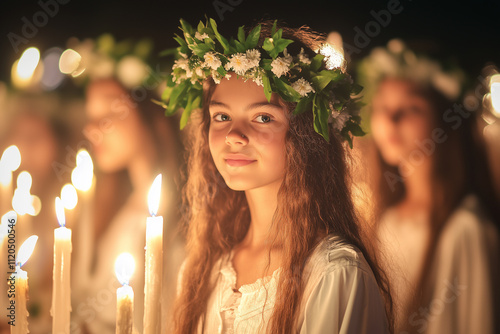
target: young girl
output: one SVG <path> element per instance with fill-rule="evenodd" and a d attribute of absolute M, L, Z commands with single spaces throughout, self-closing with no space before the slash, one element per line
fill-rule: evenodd
<path fill-rule="evenodd" d="M 130 280 L 135 296 L 134 325 L 139 332 L 143 330 L 144 304 L 144 251 L 146 227 L 144 217 L 148 212 L 147 195 L 155 176 L 161 173 L 163 177 L 160 212 L 165 218 L 164 231 L 165 236 L 164 281 L 162 311 L 165 318 L 175 296 L 176 276 L 183 259 L 183 241 L 177 232 L 178 206 L 174 183 L 180 168 L 181 142 L 175 120 L 163 117 L 161 108 L 151 101 L 157 96 L 154 83 L 149 80 L 150 72 L 143 49 L 140 58 L 137 51 L 144 47 L 143 42 L 133 43 L 130 39 L 117 42 L 109 35 L 104 35 L 97 40 L 95 47 L 90 39 L 74 46 L 76 50 L 81 51 L 86 68 L 82 75 L 88 73 L 88 82 L 86 86 L 86 122 L 83 131 L 92 146 L 93 157 L 97 172 L 96 185 L 95 216 L 90 226 L 75 225 L 72 275 L 73 301 L 73 326 L 83 332 L 104 334 L 115 332 L 116 318 L 116 298 L 103 298 L 114 294 L 118 283 L 114 270 L 115 259 L 123 252 L 132 253 L 136 262 L 136 269 Z M 111 62 L 109 74 L 103 70 L 102 62 Z M 91 235 L 84 239 L 85 232 Z"/>
<path fill-rule="evenodd" d="M 499 264 L 493 260 L 498 242 L 498 232 L 492 223 L 492 218 L 498 218 L 498 201 L 491 186 L 491 176 L 485 156 L 484 145 L 478 132 L 477 115 L 468 111 L 466 106 L 456 103 L 460 91 L 456 81 L 450 80 L 454 73 L 441 71 L 437 63 L 416 55 L 397 40 L 393 40 L 387 49 L 376 49 L 361 65 L 365 85 L 374 92 L 371 107 L 371 130 L 379 168 L 373 168 L 376 184 L 374 191 L 379 211 L 378 234 L 380 238 L 380 251 L 386 254 L 395 306 L 396 331 L 427 333 L 493 333 L 493 269 Z M 379 62 L 393 65 L 385 68 Z M 373 72 L 382 70 L 378 75 Z"/>
<path fill-rule="evenodd" d="M 188 174 L 185 196 L 187 207 L 187 257 L 180 274 L 174 326 L 174 333 L 387 333 L 390 325 L 381 292 L 388 298 L 387 286 L 363 243 L 351 199 L 348 164 L 342 139 L 355 133 L 360 119 L 350 111 L 354 104 L 349 93 L 357 88 L 335 60 L 340 54 L 331 49 L 321 48 L 326 57 L 315 53 L 321 46 L 321 39 L 307 29 L 278 29 L 267 22 L 246 33 L 240 27 L 237 41 L 226 39 L 219 34 L 215 22 L 211 20 L 206 25 L 199 23 L 197 31 L 181 20 L 185 39 L 178 38 L 181 57 L 174 66 L 172 89 L 165 92 L 167 112 L 174 112 L 178 106 L 184 107 L 183 120 L 194 108 L 203 94 L 201 108 L 192 115 L 189 147 Z"/>

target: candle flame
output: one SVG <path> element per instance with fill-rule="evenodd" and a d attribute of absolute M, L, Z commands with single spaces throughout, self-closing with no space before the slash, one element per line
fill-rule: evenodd
<path fill-rule="evenodd" d="M 69 184 L 65 184 L 61 190 L 61 199 L 65 208 L 69 210 L 70 210 L 74 209 L 78 202 L 78 196 L 75 187 L 71 184 L 67 183 Z"/>
<path fill-rule="evenodd" d="M 25 171 L 23 171 L 18 175 L 17 182 L 17 188 L 21 190 L 27 191 L 29 193 L 32 183 L 32 178 L 29 172 Z"/>
<path fill-rule="evenodd" d="M 115 262 L 115 273 L 118 280 L 122 285 L 128 285 L 131 277 L 135 269 L 135 262 L 133 256 L 129 253 L 121 253 L 117 258 Z"/>
<path fill-rule="evenodd" d="M 161 189 L 162 175 L 158 174 L 153 183 L 150 189 L 148 196 L 148 204 L 150 213 L 152 216 L 156 216 L 158 211 L 160 200 Z"/>
<path fill-rule="evenodd" d="M 10 169 L 6 165 L 3 160 L 0 160 L 0 184 L 4 186 L 5 186 L 9 185 L 12 181 L 12 173 Z"/>
<path fill-rule="evenodd" d="M 26 80 L 31 78 L 39 62 L 40 58 L 40 53 L 38 49 L 34 47 L 30 47 L 24 51 L 17 64 L 17 68 L 16 70 L 19 77 Z"/>
<path fill-rule="evenodd" d="M 55 207 L 57 219 L 61 227 L 64 227 L 66 222 L 65 220 L 65 216 L 64 207 L 62 200 L 58 197 L 56 197 L 55 202 Z"/>
<path fill-rule="evenodd" d="M 12 221 L 14 225 L 15 225 L 17 221 L 17 214 L 15 211 L 11 210 L 2 216 L 0 224 L 0 239 L 3 238 L 8 235 L 8 230 L 10 229 L 9 225 Z"/>
<path fill-rule="evenodd" d="M 76 158 L 76 166 L 72 173 L 71 178 L 72 182 L 76 189 L 83 191 L 87 191 L 91 188 L 93 180 L 93 173 L 94 167 L 92 159 L 89 153 L 86 150 L 82 149 L 78 151 Z"/>
<path fill-rule="evenodd" d="M 41 203 L 40 199 L 36 196 L 30 194 L 30 190 L 32 183 L 32 177 L 28 172 L 24 171 L 18 175 L 17 182 L 17 187 L 14 192 L 14 195 L 12 199 L 12 207 L 19 215 L 23 215 L 28 214 L 34 216 L 38 215 L 41 209 Z"/>
<path fill-rule="evenodd" d="M 19 150 L 17 146 L 15 145 L 11 145 L 5 149 L 0 160 L 0 164 L 2 164 L 8 170 L 12 172 L 18 169 L 21 163 L 21 155 Z"/>
<path fill-rule="evenodd" d="M 490 85 L 491 99 L 491 105 L 492 103 L 493 110 L 492 110 L 496 117 L 500 117 L 500 74 L 496 74 L 491 77 Z"/>
<path fill-rule="evenodd" d="M 29 258 L 33 252 L 35 246 L 38 239 L 38 236 L 34 235 L 32 235 L 24 241 L 24 243 L 20 246 L 16 262 L 17 265 L 21 267 L 24 265 Z"/>
<path fill-rule="evenodd" d="M 77 70 L 80 66 L 82 59 L 81 55 L 76 51 L 72 49 L 66 49 L 61 55 L 59 61 L 59 71 L 65 74 L 72 74 L 72 75 L 77 73 Z"/>

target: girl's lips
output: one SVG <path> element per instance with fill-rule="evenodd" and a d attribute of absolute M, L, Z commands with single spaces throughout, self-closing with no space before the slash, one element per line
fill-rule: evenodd
<path fill-rule="evenodd" d="M 235 159 L 225 159 L 226 163 L 231 166 L 237 167 L 239 166 L 243 166 L 247 165 L 256 161 L 256 160 Z"/>

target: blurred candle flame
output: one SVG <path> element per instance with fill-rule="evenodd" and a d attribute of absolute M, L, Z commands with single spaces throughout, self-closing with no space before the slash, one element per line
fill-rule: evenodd
<path fill-rule="evenodd" d="M 117 258 L 115 262 L 115 273 L 118 280 L 122 285 L 128 285 L 131 277 L 135 269 L 135 262 L 133 256 L 129 253 L 121 253 Z"/>
<path fill-rule="evenodd" d="M 66 209 L 71 210 L 75 208 L 78 202 L 78 196 L 75 187 L 71 184 L 68 183 L 63 186 L 61 190 L 61 199 L 63 204 Z"/>
<path fill-rule="evenodd" d="M 21 163 L 21 155 L 19 150 L 17 146 L 15 145 L 11 145 L 5 149 L 0 160 L 2 164 L 3 165 L 9 170 L 12 172 L 18 169 Z"/>
<path fill-rule="evenodd" d="M 13 85 L 19 88 L 26 88 L 35 82 L 39 79 L 41 73 L 43 73 L 43 64 L 40 63 L 40 53 L 38 49 L 33 47 L 30 47 L 24 51 L 20 59 L 16 60 L 13 65 L 11 71 L 12 81 Z M 37 72 L 37 67 L 40 69 Z"/>
<path fill-rule="evenodd" d="M 18 169 L 21 163 L 21 157 L 20 152 L 17 146 L 11 145 L 5 149 L 0 159 L 0 184 L 6 186 L 12 182 L 12 172 Z"/>
<path fill-rule="evenodd" d="M 490 82 L 490 86 L 491 102 L 493 109 L 492 111 L 496 117 L 500 118 L 500 74 L 496 74 L 491 77 Z"/>
<path fill-rule="evenodd" d="M 59 69 L 61 73 L 73 75 L 71 76 L 76 77 L 83 73 L 84 69 L 81 68 L 82 62 L 82 56 L 76 51 L 72 49 L 66 49 L 61 55 L 59 61 Z"/>
<path fill-rule="evenodd" d="M 11 210 L 3 215 L 1 218 L 0 225 L 0 239 L 6 237 L 8 234 L 9 226 L 10 221 L 14 220 L 14 225 L 17 221 L 17 214 L 15 211 Z"/>
<path fill-rule="evenodd" d="M 162 176 L 161 174 L 158 174 L 153 183 L 150 189 L 148 196 L 148 203 L 149 209 L 151 216 L 156 216 L 159 208 L 161 190 Z"/>
<path fill-rule="evenodd" d="M 58 222 L 61 227 L 64 227 L 66 223 L 65 218 L 64 206 L 62 200 L 58 197 L 56 197 L 55 202 L 55 206 L 56 214 Z"/>
<path fill-rule="evenodd" d="M 27 171 L 23 171 L 18 175 L 17 182 L 17 187 L 14 192 L 14 195 L 12 199 L 12 207 L 19 215 L 23 215 L 28 214 L 32 216 L 37 216 L 41 209 L 41 203 L 40 199 L 36 196 L 30 194 L 30 190 L 32 183 L 32 177 Z"/>
<path fill-rule="evenodd" d="M 30 79 L 33 74 L 40 60 L 40 53 L 38 49 L 34 47 L 30 47 L 24 51 L 18 62 L 17 67 L 17 73 L 21 79 Z"/>
<path fill-rule="evenodd" d="M 38 239 L 38 236 L 34 235 L 32 235 L 24 241 L 24 243 L 20 246 L 18 254 L 16 261 L 16 265 L 20 267 L 22 267 L 26 262 L 34 251 L 34 248 Z"/>
<path fill-rule="evenodd" d="M 92 159 L 89 153 L 86 150 L 82 149 L 78 151 L 76 158 L 76 166 L 72 172 L 71 178 L 72 182 L 76 189 L 83 191 L 87 191 L 91 188 L 93 179 L 93 171 L 94 167 Z"/>

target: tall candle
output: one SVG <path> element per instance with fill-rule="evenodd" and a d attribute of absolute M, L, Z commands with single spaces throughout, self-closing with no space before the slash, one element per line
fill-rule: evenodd
<path fill-rule="evenodd" d="M 117 304 L 116 327 L 116 334 L 133 334 L 133 315 L 134 293 L 132 288 L 129 284 L 129 280 L 133 273 L 135 268 L 135 262 L 133 256 L 129 253 L 121 253 L 115 261 L 115 272 L 117 278 L 122 285 L 123 286 L 117 289 Z"/>
<path fill-rule="evenodd" d="M 70 280 L 71 260 L 72 243 L 71 245 L 71 230 L 65 227 L 64 205 L 58 196 L 55 201 L 56 212 L 60 227 L 54 230 L 54 253 L 53 276 L 52 307 L 50 311 L 53 318 L 52 329 L 52 334 L 70 334 L 70 324 L 71 302 Z"/>
<path fill-rule="evenodd" d="M 162 288 L 163 266 L 163 217 L 157 215 L 160 200 L 161 186 L 161 173 L 155 179 L 149 192 L 148 199 L 149 209 L 151 216 L 147 218 L 146 227 L 146 244 L 145 267 L 145 281 L 144 330 L 144 334 L 156 334 L 161 332 L 161 302 Z"/>
<path fill-rule="evenodd" d="M 28 333 L 28 318 L 29 314 L 27 310 L 28 288 L 28 279 L 27 272 L 21 269 L 23 265 L 28 259 L 33 251 L 39 236 L 33 235 L 27 239 L 21 246 L 19 250 L 15 268 L 8 280 L 9 287 L 7 292 L 10 299 L 9 308 L 9 325 L 11 325 L 11 334 L 24 334 Z"/>

